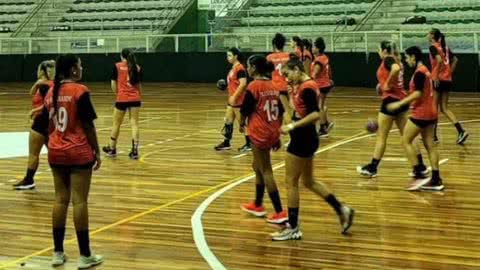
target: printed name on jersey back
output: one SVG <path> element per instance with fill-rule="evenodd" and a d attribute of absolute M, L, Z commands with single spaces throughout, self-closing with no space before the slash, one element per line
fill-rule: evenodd
<path fill-rule="evenodd" d="M 57 102 L 71 102 L 72 100 L 72 96 L 59 96 L 57 100 Z M 53 103 L 53 97 L 49 97 L 48 102 L 49 103 Z"/>

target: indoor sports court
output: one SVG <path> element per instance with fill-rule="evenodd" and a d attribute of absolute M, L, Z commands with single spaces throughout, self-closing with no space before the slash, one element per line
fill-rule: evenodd
<path fill-rule="evenodd" d="M 360 0 L 352 1 L 301 0 L 207 1 L 144 0 L 140 1 L 5 1 L 0 2 L 0 141 L 0 269 L 109 269 L 233 269 L 237 270 L 264 269 L 375 269 L 468 270 L 480 269 L 480 199 L 480 157 L 479 26 L 477 1 Z M 252 140 L 253 150 L 242 151 L 246 135 L 255 137 L 251 129 L 241 134 L 237 119 L 229 123 L 225 107 L 232 107 L 230 89 L 217 81 L 232 85 L 231 66 L 226 60 L 232 46 L 239 49 L 246 82 L 271 81 L 271 76 L 261 77 L 251 55 L 266 55 L 272 52 L 295 52 L 301 46 L 301 57 L 291 56 L 278 73 L 289 83 L 287 111 L 293 113 L 293 122 L 279 122 L 282 127 L 295 126 L 280 136 L 280 149 L 269 149 L 272 172 L 284 210 L 288 215 L 285 222 L 274 224 L 265 221 L 276 212 L 266 189 L 263 204 L 268 215 L 245 211 L 244 203 L 257 202 L 259 177 L 257 168 L 256 141 Z M 300 206 L 292 206 L 289 176 L 295 138 L 291 135 L 308 116 L 294 119 L 299 110 L 296 81 L 302 73 L 307 82 L 317 75 L 318 37 L 323 37 L 331 69 L 332 90 L 327 95 L 317 90 L 317 98 L 329 100 L 324 108 L 317 103 L 310 116 L 325 112 L 330 122 L 311 158 L 313 177 L 327 186 L 342 205 L 355 209 L 347 229 L 336 215 L 337 209 L 299 181 Z M 418 100 L 435 102 L 438 161 L 431 163 L 430 134 L 412 120 L 421 102 L 411 101 L 405 132 L 410 123 L 421 130 L 415 140 L 426 167 L 428 186 L 439 171 L 442 189 L 411 189 L 413 182 L 419 181 L 415 166 L 405 151 L 405 141 L 395 123 L 387 130 L 386 151 L 376 163 L 374 173 L 362 167 L 370 161 L 384 124 L 383 100 L 392 76 L 398 76 L 404 96 L 395 101 L 402 102 L 418 92 Z M 72 174 L 63 182 L 72 193 L 62 237 L 63 247 L 60 251 L 55 208 L 59 201 L 58 172 L 61 164 L 55 164 L 55 140 L 72 141 L 63 127 L 75 123 L 81 126 L 73 132 L 85 132 L 99 168 L 93 171 L 88 196 L 87 239 L 92 254 L 85 255 L 85 241 L 78 228 L 78 203 L 74 197 L 76 167 L 70 167 Z M 91 143 L 84 120 L 86 103 L 80 97 L 74 113 L 68 112 L 67 121 L 51 112 L 52 100 L 65 107 L 65 89 L 54 84 L 86 86 L 95 114 L 94 126 L 98 143 Z M 118 134 L 111 133 L 119 108 L 122 80 L 142 95 L 138 123 L 134 124 L 132 106 L 127 109 Z M 40 153 L 33 186 L 16 187 L 29 175 L 33 133 L 42 116 L 46 116 L 47 140 Z M 30 91 L 45 60 L 56 60 L 55 65 L 44 68 L 47 80 L 52 82 L 40 103 L 39 116 L 34 116 Z M 431 68 L 437 56 L 450 68 L 452 89 L 440 91 L 436 81 L 442 82 L 441 73 Z M 303 44 L 290 45 L 294 36 L 313 42 L 311 73 L 290 63 L 294 60 L 307 67 Z M 275 241 L 274 232 L 292 228 L 292 208 L 297 208 L 299 231 L 283 241 Z M 62 71 L 62 55 L 75 54 L 79 60 L 66 71 L 72 76 L 59 78 Z M 398 57 L 390 48 L 403 56 L 389 65 L 385 88 L 378 70 L 387 66 L 387 57 Z M 225 126 L 233 124 L 229 148 L 219 150 L 214 147 L 227 138 Z M 420 87 L 416 75 L 422 60 L 428 70 Z M 276 50 L 275 33 L 282 33 L 286 38 L 283 50 Z M 439 28 L 443 36 L 438 43 L 428 41 L 436 38 L 431 28 Z M 423 54 L 421 60 L 408 50 L 417 45 Z M 137 57 L 133 66 L 129 64 L 133 56 L 123 57 L 124 47 Z M 138 70 L 139 82 L 130 84 L 135 66 Z M 139 138 L 132 134 L 132 125 L 138 125 Z M 382 48 L 383 40 L 388 40 L 394 47 Z M 448 109 L 441 102 L 441 95 L 447 96 Z M 451 122 L 447 109 L 454 113 L 456 121 Z M 310 124 L 318 130 L 320 117 Z M 55 79 L 48 77 L 49 67 L 55 72 Z M 237 108 L 244 115 L 246 101 Z M 401 73 L 393 72 L 395 64 L 401 67 Z M 60 255 L 61 263 L 55 264 L 56 255 Z M 84 154 L 78 150 L 71 159 Z"/>

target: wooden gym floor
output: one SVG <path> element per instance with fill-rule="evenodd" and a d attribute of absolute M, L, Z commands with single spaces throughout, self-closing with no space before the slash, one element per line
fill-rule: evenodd
<path fill-rule="evenodd" d="M 418 269 L 443 270 L 480 269 L 480 170 L 477 166 L 480 162 L 480 93 L 453 93 L 451 107 L 471 135 L 465 146 L 455 145 L 456 133 L 454 128 L 441 117 L 440 139 L 441 173 L 447 189 L 441 193 L 412 193 L 402 190 L 408 182 L 409 167 L 399 142 L 398 132 L 392 132 L 376 181 L 372 182 L 358 176 L 354 168 L 371 160 L 375 137 L 363 132 L 366 119 L 375 117 L 379 103 L 372 89 L 336 89 L 329 101 L 329 112 L 336 125 L 328 139 L 323 139 L 315 163 L 315 176 L 329 185 L 337 196 L 357 210 L 356 221 L 349 236 L 341 236 L 335 215 L 324 202 L 303 188 L 301 192 L 301 225 L 305 238 L 300 241 L 272 242 L 268 234 L 276 230 L 261 219 L 248 216 L 239 209 L 239 205 L 252 199 L 254 194 L 251 170 L 251 154 L 241 155 L 235 149 L 243 144 L 243 137 L 235 130 L 233 144 L 235 150 L 217 154 L 212 147 L 223 139 L 219 132 L 223 124 L 225 94 L 214 89 L 213 85 L 197 84 L 144 84 L 144 106 L 141 113 L 141 160 L 129 161 L 130 135 L 128 121 L 123 125 L 119 141 L 119 156 L 115 159 L 104 159 L 103 167 L 94 176 L 90 198 L 90 225 L 92 249 L 106 258 L 105 263 L 95 269 L 283 269 Z M 51 176 L 43 154 L 36 179 L 37 187 L 35 191 L 16 192 L 11 189 L 12 179 L 20 179 L 26 170 L 26 157 L 0 159 L 0 269 L 48 269 L 51 252 L 51 211 L 54 194 Z M 29 84 L 3 84 L 0 89 L 0 133 L 29 131 L 27 113 L 30 107 Z M 113 97 L 106 84 L 89 84 L 99 118 L 96 122 L 101 145 L 107 143 L 111 122 Z M 78 254 L 70 209 L 65 247 L 70 259 L 61 269 L 76 269 Z M 272 156 L 277 180 L 285 208 L 287 203 L 284 180 L 284 149 Z M 273 209 L 266 195 L 265 204 L 268 210 Z"/>

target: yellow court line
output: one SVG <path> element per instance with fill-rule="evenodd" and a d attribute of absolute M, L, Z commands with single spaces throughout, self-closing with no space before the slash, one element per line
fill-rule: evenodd
<path fill-rule="evenodd" d="M 169 202 L 134 215 L 111 224 L 105 226 L 91 232 L 90 235 L 91 237 L 101 232 L 105 231 L 109 229 L 129 222 L 173 205 L 184 201 L 189 199 L 194 198 L 214 190 L 248 177 L 253 177 L 255 173 L 249 173 L 231 180 L 206 189 L 191 194 L 179 199 Z M 55 248 L 52 246 L 15 260 L 0 265 L 0 269 L 4 269 L 7 267 L 12 267 L 16 265 L 24 262 L 27 260 L 53 250 Z M 366 132 L 362 132 L 360 133 L 327 145 L 323 147 L 329 147 L 330 145 L 337 144 L 345 140 L 348 140 Z M 73 238 L 71 239 L 67 240 L 63 243 L 68 244 L 75 242 L 77 238 Z M 281 166 L 285 162 L 279 162 L 271 167 Z"/>
<path fill-rule="evenodd" d="M 254 173 L 250 173 L 245 175 L 223 183 L 200 191 L 168 203 L 150 209 L 140 213 L 124 219 L 103 227 L 91 232 L 90 235 L 93 236 L 99 233 L 114 227 L 120 225 L 124 224 L 149 214 L 163 209 L 175 204 L 182 202 L 189 199 L 194 198 L 214 190 L 230 184 L 245 178 L 252 177 L 254 176 Z M 53 250 L 53 246 L 44 249 L 23 257 L 16 260 L 4 263 L 0 265 L 0 269 L 4 269 L 7 267 L 12 267 L 25 261 L 33 257 L 41 255 L 49 251 Z M 363 130 L 362 132 L 338 141 L 327 145 L 322 148 L 326 148 L 331 146 L 343 142 L 341 141 L 349 140 L 357 136 L 360 136 L 367 133 Z M 480 119 L 475 119 L 471 120 L 465 120 L 459 122 L 464 123 L 479 122 Z M 64 241 L 66 242 L 63 243 L 68 244 L 72 243 L 77 240 L 75 238 Z M 284 162 L 280 162 L 271 167 L 283 166 Z M 438 125 L 445 125 L 450 123 L 441 123 Z M 397 131 L 399 130 L 391 130 L 391 132 Z"/>

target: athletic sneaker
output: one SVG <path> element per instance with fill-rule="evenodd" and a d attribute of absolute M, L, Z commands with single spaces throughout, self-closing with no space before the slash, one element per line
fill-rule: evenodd
<path fill-rule="evenodd" d="M 66 255 L 62 252 L 54 252 L 53 256 L 52 257 L 51 266 L 53 267 L 57 267 L 63 265 L 67 260 L 67 259 Z"/>
<path fill-rule="evenodd" d="M 213 148 L 217 151 L 219 151 L 230 150 L 231 148 L 230 143 L 226 143 L 225 141 L 223 142 Z"/>
<path fill-rule="evenodd" d="M 293 240 L 297 240 L 301 239 L 303 235 L 298 226 L 296 228 L 292 228 L 288 223 L 287 226 L 282 230 L 271 234 L 273 242 L 274 241 L 280 241 Z"/>
<path fill-rule="evenodd" d="M 326 128 L 327 133 L 330 132 L 330 131 L 334 126 L 335 125 L 334 122 L 329 122 L 327 125 L 327 130 Z"/>
<path fill-rule="evenodd" d="M 257 217 L 262 217 L 266 215 L 266 212 L 264 207 L 262 206 L 256 206 L 254 202 L 249 202 L 251 203 L 246 203 L 241 205 L 241 209 L 244 211 L 249 213 Z"/>
<path fill-rule="evenodd" d="M 13 186 L 15 190 L 30 190 L 35 189 L 36 184 L 35 183 L 33 179 L 28 179 L 25 177 L 24 179 L 14 184 Z"/>
<path fill-rule="evenodd" d="M 114 148 L 109 147 L 111 146 L 104 146 L 102 149 L 105 154 L 109 157 L 116 157 L 116 149 Z"/>
<path fill-rule="evenodd" d="M 433 144 L 438 145 L 440 142 L 437 136 L 434 136 L 433 140 Z"/>
<path fill-rule="evenodd" d="M 463 144 L 467 139 L 469 135 L 466 131 L 463 131 L 459 133 L 458 134 L 456 143 L 460 145 L 464 145 Z"/>
<path fill-rule="evenodd" d="M 350 227 L 352 226 L 354 218 L 355 210 L 347 206 L 342 206 L 342 215 L 339 216 L 341 228 L 341 233 L 343 234 L 347 233 Z"/>
<path fill-rule="evenodd" d="M 374 167 L 370 164 L 368 164 L 364 166 L 357 166 L 357 171 L 361 176 L 372 177 L 376 177 L 377 175 L 377 170 L 373 168 Z"/>
<path fill-rule="evenodd" d="M 433 192 L 445 190 L 443 189 L 445 188 L 442 182 L 442 179 L 435 179 L 437 180 L 432 180 L 430 181 L 426 184 L 421 187 L 421 190 L 424 191 L 429 191 Z"/>
<path fill-rule="evenodd" d="M 429 167 L 428 169 L 425 165 L 421 165 L 419 169 L 419 174 L 421 174 L 424 176 L 420 178 L 427 178 L 429 173 L 430 173 Z M 410 178 L 411 177 L 415 177 L 416 175 L 416 174 L 415 170 L 411 170 L 413 171 L 409 173 Z"/>
<path fill-rule="evenodd" d="M 329 137 L 329 133 L 325 130 L 324 129 L 320 129 L 318 135 L 319 138 L 327 138 Z"/>
<path fill-rule="evenodd" d="M 138 160 L 139 158 L 139 156 L 138 151 L 136 151 L 132 150 L 129 154 L 129 158 L 132 160 Z"/>
<path fill-rule="evenodd" d="M 87 269 L 100 264 L 103 263 L 104 260 L 103 256 L 99 255 L 91 255 L 90 257 L 86 257 L 82 255 L 83 256 L 80 256 L 78 264 L 78 269 Z"/>
<path fill-rule="evenodd" d="M 237 150 L 241 153 L 245 153 L 252 150 L 251 145 L 247 143 L 240 148 Z"/>
<path fill-rule="evenodd" d="M 408 191 L 418 191 L 421 187 L 425 185 L 429 182 L 430 182 L 430 178 L 421 178 L 419 177 L 412 181 L 406 189 Z"/>
<path fill-rule="evenodd" d="M 286 211 L 282 211 L 282 212 L 269 215 L 267 219 L 265 220 L 269 223 L 276 224 L 281 224 L 287 221 L 288 221 L 288 215 Z"/>

